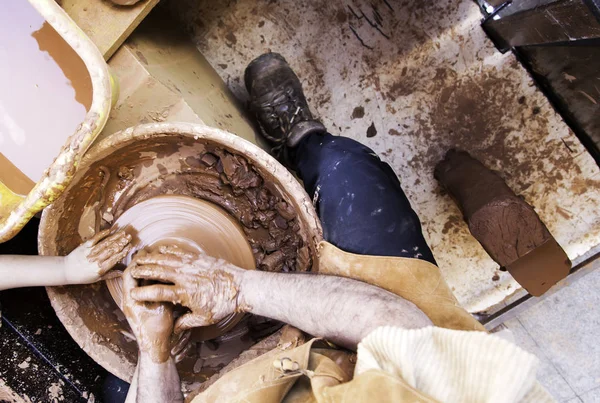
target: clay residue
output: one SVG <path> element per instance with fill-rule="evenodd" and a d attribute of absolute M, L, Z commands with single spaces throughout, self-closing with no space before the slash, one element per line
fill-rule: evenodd
<path fill-rule="evenodd" d="M 31 401 L 27 395 L 20 396 L 12 389 L 0 378 L 0 402 L 7 403 L 31 403 Z"/>
<path fill-rule="evenodd" d="M 295 207 L 286 198 L 268 171 L 254 166 L 245 157 L 214 143 L 181 136 L 167 136 L 134 143 L 106 152 L 104 157 L 78 173 L 70 188 L 56 204 L 57 214 L 49 220 L 55 220 L 57 238 L 53 241 L 58 254 L 66 255 L 90 235 L 77 232 L 81 228 L 109 228 L 132 206 L 160 195 L 182 195 L 209 201 L 221 208 L 235 221 L 250 246 L 255 265 L 259 270 L 282 271 L 309 271 L 312 265 L 308 232 L 300 223 Z M 103 282 L 84 286 L 57 288 L 55 292 L 66 292 L 79 303 L 73 315 L 79 316 L 87 328 L 94 332 L 94 343 L 108 346 L 111 350 L 120 352 L 124 358 L 134 366 L 136 359 L 136 343 L 126 322 Z M 274 329 L 274 324 L 267 322 L 255 330 L 244 330 L 253 337 L 232 337 L 230 333 L 242 331 L 249 321 L 253 323 L 259 320 L 252 317 L 244 320 L 224 336 L 225 340 L 236 340 L 233 351 L 229 341 L 223 341 L 224 354 L 216 357 L 199 349 L 208 342 L 197 343 L 181 354 L 181 361 L 178 365 L 182 380 L 188 383 L 201 382 L 224 366 L 250 344 L 267 334 L 265 329 Z"/>
<path fill-rule="evenodd" d="M 354 109 L 351 116 L 351 119 L 359 119 L 364 117 L 365 113 L 364 107 L 362 106 L 358 106 L 354 108 Z"/>
<path fill-rule="evenodd" d="M 0 181 L 5 185 L 14 193 L 20 195 L 27 195 L 32 188 L 34 187 L 35 183 L 13 164 L 0 152 Z"/>
<path fill-rule="evenodd" d="M 435 176 L 454 198 L 462 211 L 472 234 L 482 245 L 486 251 L 495 261 L 508 270 L 511 274 L 527 291 L 536 296 L 541 295 L 553 285 L 568 274 L 571 265 L 565 253 L 549 232 L 532 207 L 516 195 L 506 184 L 502 178 L 465 152 L 451 150 L 446 155 L 445 159 L 436 166 Z M 493 281 L 499 280 L 495 274 Z"/>
<path fill-rule="evenodd" d="M 443 234 L 453 233 L 451 234 L 456 234 L 460 232 L 460 223 L 462 223 L 462 220 L 460 216 L 456 215 L 450 215 L 443 228 L 442 231 Z"/>
<path fill-rule="evenodd" d="M 565 178 L 581 175 L 581 169 L 573 155 L 566 153 L 553 142 L 548 142 L 544 134 L 553 130 L 549 113 L 527 105 L 527 99 L 519 96 L 523 91 L 520 82 L 515 82 L 509 70 L 483 69 L 476 79 L 461 76 L 452 67 L 440 67 L 430 79 L 431 89 L 427 92 L 440 95 L 429 114 L 415 114 L 416 129 L 413 133 L 428 144 L 426 151 L 416 156 L 407 163 L 415 171 L 431 171 L 449 148 L 458 148 L 467 150 L 488 164 L 496 164 L 506 170 L 508 182 L 519 191 L 527 194 L 529 200 L 542 200 L 543 196 L 534 184 L 538 180 L 549 186 L 571 186 Z M 535 133 L 527 136 L 532 143 L 526 146 L 521 133 L 519 139 L 510 138 L 521 129 Z M 530 151 L 534 149 L 549 150 L 542 156 Z M 536 205 L 543 212 L 545 205 Z M 496 118 L 489 118 L 496 115 L 500 111 Z"/>
<path fill-rule="evenodd" d="M 117 218 L 133 205 L 156 196 L 166 194 L 176 194 L 208 200 L 221 207 L 239 221 L 255 256 L 256 265 L 260 270 L 277 271 L 307 271 L 311 266 L 304 235 L 300 233 L 300 227 L 293 208 L 282 197 L 272 182 L 265 181 L 252 165 L 243 157 L 214 146 L 208 146 L 200 153 L 193 149 L 166 144 L 162 147 L 155 145 L 138 147 L 121 153 L 93 166 L 81 181 L 82 191 L 76 193 L 78 200 L 72 200 L 78 207 L 74 216 L 90 219 L 91 213 L 84 214 L 87 206 L 93 206 L 99 211 L 95 216 L 100 223 L 82 225 L 64 217 L 60 224 L 65 226 L 65 233 L 75 233 L 83 240 L 85 234 L 78 234 L 78 229 L 98 226 L 99 230 L 111 227 L 112 222 L 106 222 L 105 217 Z M 106 181 L 105 170 L 110 171 L 110 178 Z"/>
<path fill-rule="evenodd" d="M 377 130 L 373 121 L 370 126 L 367 128 L 367 132 L 366 133 L 368 138 L 375 137 L 377 134 Z"/>
<path fill-rule="evenodd" d="M 48 389 L 48 401 L 53 402 L 57 402 L 62 401 L 64 400 L 63 391 L 62 387 L 64 386 L 64 382 L 60 379 L 59 382 L 52 383 Z"/>
<path fill-rule="evenodd" d="M 502 266 L 506 266 L 542 244 L 552 237 L 531 206 L 515 195 L 500 176 L 488 169 L 478 161 L 472 158 L 468 153 L 451 150 L 447 154 L 444 160 L 437 165 L 435 171 L 435 176 L 451 194 L 461 209 L 471 232 L 482 245 L 491 257 Z"/>

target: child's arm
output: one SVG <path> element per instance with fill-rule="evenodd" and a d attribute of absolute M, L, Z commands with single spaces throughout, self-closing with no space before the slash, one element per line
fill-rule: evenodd
<path fill-rule="evenodd" d="M 123 230 L 111 235 L 109 229 L 98 233 L 95 237 L 79 246 L 67 256 L 36 256 L 0 255 L 0 290 L 23 287 L 36 286 L 53 286 L 75 284 L 86 284 L 95 282 L 99 280 L 131 251 L 131 236 Z"/>

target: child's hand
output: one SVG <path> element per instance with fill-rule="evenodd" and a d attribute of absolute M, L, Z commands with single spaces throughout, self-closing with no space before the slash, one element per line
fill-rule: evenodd
<path fill-rule="evenodd" d="M 114 266 L 128 255 L 132 248 L 131 241 L 131 235 L 122 230 L 111 235 L 110 228 L 98 233 L 91 239 L 82 244 L 70 253 L 65 259 L 65 275 L 67 280 L 67 284 L 87 284 L 96 282 L 110 277 L 110 274 L 103 278 Z"/>

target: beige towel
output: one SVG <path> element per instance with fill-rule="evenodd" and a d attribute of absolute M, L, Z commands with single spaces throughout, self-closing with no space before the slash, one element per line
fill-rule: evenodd
<path fill-rule="evenodd" d="M 536 357 L 504 339 L 480 332 L 459 331 L 435 327 L 410 330 L 394 327 L 381 327 L 369 334 L 358 346 L 358 354 L 354 378 L 370 370 L 381 370 L 403 380 L 412 387 L 441 402 L 554 402 L 552 398 L 536 380 L 538 361 Z"/>

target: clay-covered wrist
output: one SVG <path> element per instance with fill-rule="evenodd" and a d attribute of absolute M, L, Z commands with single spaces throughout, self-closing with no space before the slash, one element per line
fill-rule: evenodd
<path fill-rule="evenodd" d="M 140 358 L 145 358 L 150 360 L 155 363 L 163 363 L 167 361 L 170 357 L 170 343 L 160 343 L 155 342 L 143 343 L 138 343 L 139 348 L 139 352 Z"/>
<path fill-rule="evenodd" d="M 246 312 L 243 308 L 242 292 L 245 276 L 248 271 L 235 266 L 223 267 L 222 272 L 226 279 L 226 283 L 230 284 L 224 288 L 234 289 L 235 294 L 228 298 L 226 297 L 221 301 L 226 305 L 222 305 L 221 312 L 227 312 L 227 314 L 235 312 Z"/>
<path fill-rule="evenodd" d="M 252 307 L 251 303 L 253 290 L 256 289 L 254 285 L 259 279 L 261 272 L 257 270 L 245 270 L 241 269 L 236 275 L 236 285 L 238 289 L 238 292 L 236 300 L 236 312 L 252 313 Z"/>

